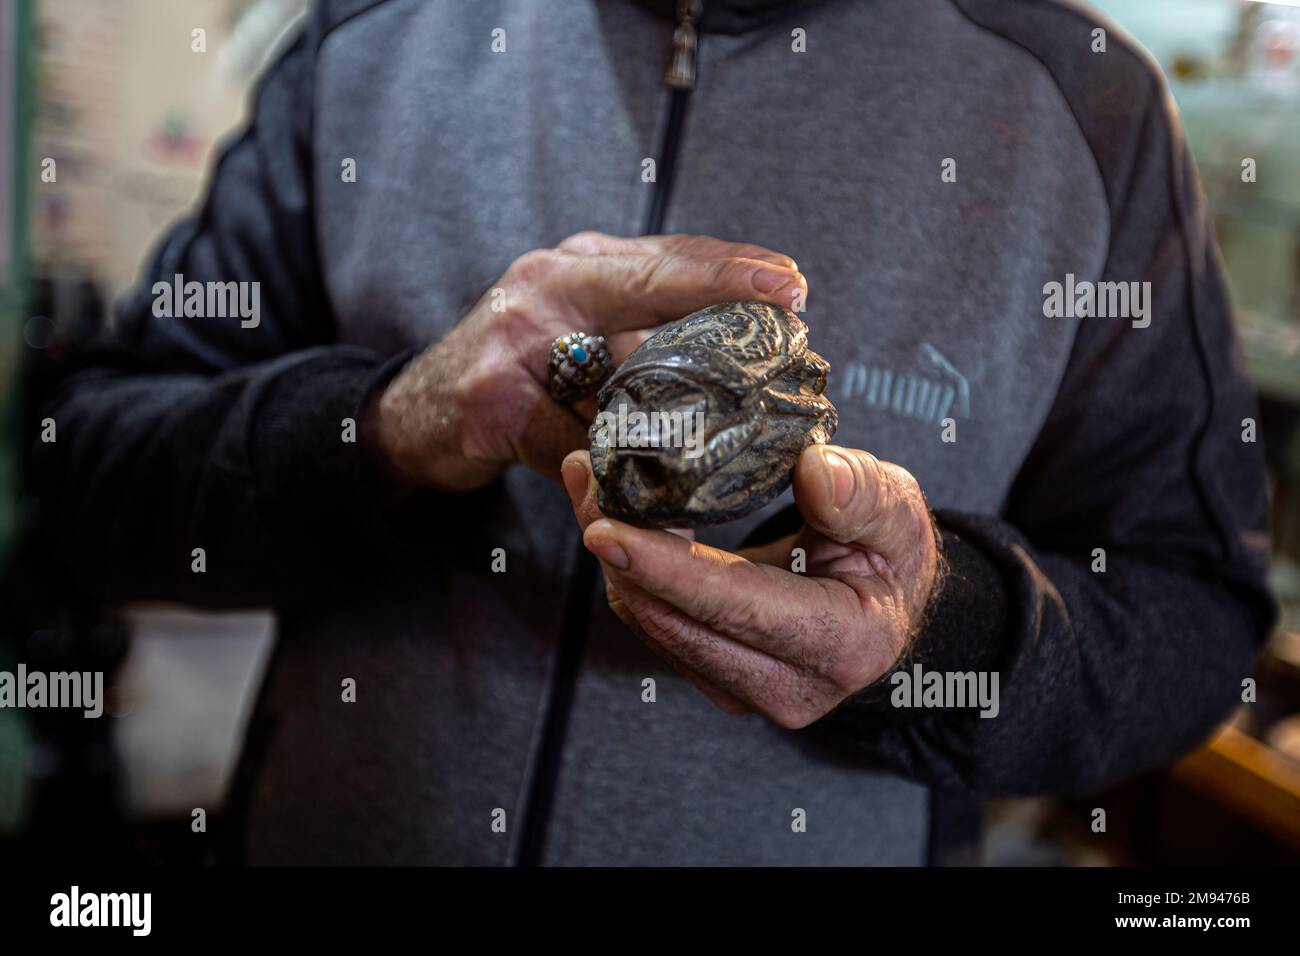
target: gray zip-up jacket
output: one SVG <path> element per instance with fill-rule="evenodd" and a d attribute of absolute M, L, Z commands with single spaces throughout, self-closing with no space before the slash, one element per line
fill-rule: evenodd
<path fill-rule="evenodd" d="M 916 864 L 965 845 L 972 802 L 989 795 L 1088 791 L 1170 760 L 1205 737 L 1236 699 L 1275 613 L 1262 583 L 1268 548 L 1262 458 L 1243 421 L 1256 417 L 1196 176 L 1157 72 L 1113 27 L 1042 0 L 735 0 L 705 3 L 694 89 L 674 94 L 662 83 L 673 34 L 672 5 L 633 0 L 322 2 L 259 87 L 250 128 L 222 153 L 200 214 L 169 232 L 110 335 L 47 399 L 59 440 L 34 448 L 43 506 L 79 579 L 101 599 L 166 598 L 214 606 L 270 604 L 280 612 L 278 648 L 254 715 L 230 816 L 249 862 L 800 864 Z M 832 364 L 829 392 L 841 414 L 836 443 L 867 449 L 914 472 L 937 514 L 949 574 L 903 667 L 999 673 L 999 711 L 891 707 L 886 679 L 804 732 L 722 714 L 645 649 L 609 612 L 562 489 L 521 467 L 472 495 L 423 494 L 392 514 L 361 444 L 344 441 L 345 424 L 411 353 L 440 338 L 516 256 L 586 228 L 627 235 L 648 229 L 762 243 L 794 256 L 810 280 L 810 341 Z M 155 317 L 153 284 L 183 281 L 260 282 L 259 320 Z M 755 517 L 701 535 L 728 548 L 791 524 L 789 494 Z M 1120 289 L 1103 281 L 1133 293 L 1126 318 L 1088 316 Z M 643 159 L 657 159 L 655 183 L 643 182 Z"/>

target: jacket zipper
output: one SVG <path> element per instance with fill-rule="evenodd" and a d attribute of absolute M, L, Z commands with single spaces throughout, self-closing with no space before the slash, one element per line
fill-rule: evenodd
<path fill-rule="evenodd" d="M 677 0 L 677 24 L 674 31 L 672 55 L 664 78 L 665 85 L 671 90 L 669 110 L 657 161 L 655 186 L 644 230 L 644 234 L 660 234 L 663 230 L 665 215 L 673 181 L 682 128 L 690 95 L 695 86 L 698 42 L 697 24 L 702 11 L 702 0 Z"/>
<path fill-rule="evenodd" d="M 587 637 L 597 568 L 595 558 L 579 543 L 564 612 L 560 644 L 524 813 L 517 857 L 520 866 L 537 866 L 543 862 L 546 838 L 577 678 Z M 703 0 L 678 0 L 671 56 L 663 81 L 671 91 L 668 115 L 660 143 L 655 182 L 643 234 L 662 233 L 688 100 L 695 83 L 698 38 L 697 25 L 703 8 Z"/>

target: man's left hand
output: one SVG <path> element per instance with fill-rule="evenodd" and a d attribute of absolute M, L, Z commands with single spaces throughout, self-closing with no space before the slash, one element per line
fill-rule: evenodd
<path fill-rule="evenodd" d="M 795 468 L 794 495 L 806 524 L 801 532 L 765 546 L 732 553 L 693 541 L 688 533 L 641 529 L 601 516 L 587 452 L 573 452 L 563 463 L 563 476 L 589 550 L 601 560 L 611 608 L 635 633 L 727 713 L 759 712 L 786 729 L 807 726 L 886 673 L 897 661 L 922 620 L 937 575 L 938 553 L 934 524 L 918 484 L 909 472 L 860 450 L 818 445 L 805 450 Z M 796 547 L 804 550 L 806 571 L 790 571 Z"/>

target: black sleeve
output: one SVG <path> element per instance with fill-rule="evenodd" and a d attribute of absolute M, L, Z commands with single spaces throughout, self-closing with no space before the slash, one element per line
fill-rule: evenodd
<path fill-rule="evenodd" d="M 317 49 L 331 26 L 323 4 L 315 7 L 298 37 L 259 84 L 249 128 L 222 152 L 199 215 L 173 229 L 161 242 L 137 290 L 122 300 L 110 330 L 79 359 L 77 369 L 47 394 L 39 417 L 53 419 L 55 440 L 33 443 L 32 473 L 45 527 L 54 533 L 78 583 L 91 595 L 102 599 L 159 598 L 209 605 L 262 604 L 375 523 L 376 476 L 371 474 L 359 441 L 345 441 L 345 418 L 357 420 L 367 395 L 393 371 L 394 363 L 363 349 L 338 344 L 317 258 L 311 175 L 312 86 Z M 159 317 L 154 284 L 257 282 L 259 312 L 253 317 Z M 206 573 L 195 573 L 193 551 L 205 551 Z"/>
<path fill-rule="evenodd" d="M 1150 281 L 1152 316 L 1146 329 L 1118 319 L 1083 318 L 1053 407 L 999 517 L 938 512 L 947 570 L 924 627 L 899 668 L 999 673 L 998 716 L 984 719 L 975 711 L 893 707 L 891 673 L 826 719 L 825 724 L 898 771 L 944 789 L 999 795 L 1088 791 L 1170 761 L 1203 740 L 1236 701 L 1276 615 L 1264 578 L 1269 554 L 1264 463 L 1259 445 L 1244 440 L 1247 419 L 1256 419 L 1255 395 L 1243 371 L 1223 279 L 1194 169 L 1160 81 L 1152 76 L 1128 110 L 1133 135 L 1110 137 L 1100 158 L 1111 201 L 1111 247 L 1103 281 Z"/>

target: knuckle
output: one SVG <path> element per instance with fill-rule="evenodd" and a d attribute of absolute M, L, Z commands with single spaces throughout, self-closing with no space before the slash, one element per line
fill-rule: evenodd
<path fill-rule="evenodd" d="M 539 248 L 528 251 L 515 260 L 506 272 L 510 278 L 516 281 L 533 284 L 540 283 L 554 274 L 562 260 L 563 253 L 556 249 Z"/>
<path fill-rule="evenodd" d="M 505 329 L 516 329 L 522 322 L 525 328 L 532 328 L 532 319 L 538 309 L 538 298 L 535 288 L 536 283 L 515 272 L 513 264 L 502 277 L 494 288 L 502 290 L 504 307 L 496 307 L 486 296 L 476 312 L 499 337 Z M 516 335 L 505 335 L 497 340 L 509 347 L 515 341 Z M 509 354 L 516 354 L 514 348 L 508 348 Z"/>
<path fill-rule="evenodd" d="M 595 230 L 582 230 L 567 237 L 558 245 L 559 249 L 589 254 L 594 254 L 599 252 L 608 236 Z"/>

